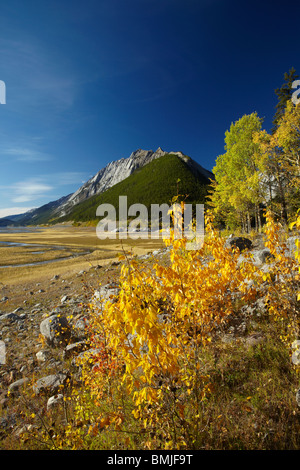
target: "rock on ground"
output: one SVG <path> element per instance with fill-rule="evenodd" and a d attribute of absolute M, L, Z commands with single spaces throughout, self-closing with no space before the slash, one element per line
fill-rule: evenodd
<path fill-rule="evenodd" d="M 233 238 L 228 238 L 225 243 L 225 246 L 229 248 L 237 248 L 241 251 L 247 250 L 252 248 L 252 243 L 250 239 L 243 237 L 231 237 Z"/>
<path fill-rule="evenodd" d="M 43 320 L 40 325 L 40 331 L 50 346 L 55 346 L 66 345 L 70 339 L 71 335 L 71 327 L 66 317 L 58 314 L 55 314 Z"/>

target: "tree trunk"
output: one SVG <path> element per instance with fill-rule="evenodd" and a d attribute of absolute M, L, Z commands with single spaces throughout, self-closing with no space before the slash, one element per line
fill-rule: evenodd
<path fill-rule="evenodd" d="M 279 190 L 281 205 L 281 218 L 284 222 L 286 225 L 288 220 L 287 213 L 287 206 L 284 191 L 283 185 L 280 177 L 279 176 L 278 182 Z"/>
<path fill-rule="evenodd" d="M 257 233 L 258 229 L 258 208 L 256 204 L 255 206 L 255 230 Z"/>
<path fill-rule="evenodd" d="M 251 223 L 250 214 L 248 210 L 247 212 L 247 228 L 249 230 L 247 230 L 249 234 L 251 231 Z"/>
<path fill-rule="evenodd" d="M 257 213 L 258 221 L 258 230 L 260 234 L 262 229 L 261 215 L 260 208 L 258 205 L 258 215 Z"/>
<path fill-rule="evenodd" d="M 276 173 L 276 177 L 278 185 L 279 194 L 281 206 L 281 219 L 285 222 L 283 223 L 287 223 L 287 218 L 288 220 L 287 213 L 287 206 L 285 197 L 285 193 L 282 180 L 280 173 L 280 169 L 277 162 L 276 168 L 277 172 Z"/>

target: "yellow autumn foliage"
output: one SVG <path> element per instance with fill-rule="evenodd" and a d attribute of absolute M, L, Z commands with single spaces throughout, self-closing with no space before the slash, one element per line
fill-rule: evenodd
<path fill-rule="evenodd" d="M 300 266 L 299 238 L 295 240 L 295 245 L 288 247 L 279 223 L 275 223 L 270 211 L 266 213 L 266 234 L 267 240 L 266 245 L 270 250 L 273 257 L 272 266 L 267 277 L 268 282 L 267 293 L 267 301 L 269 305 L 269 312 L 272 319 L 281 324 L 281 338 L 289 347 L 294 340 L 299 338 L 300 330 L 299 306 L 300 294 Z M 295 221 L 290 224 L 290 229 L 296 228 L 298 231 L 300 228 L 300 216 L 298 216 Z"/>
<path fill-rule="evenodd" d="M 124 392 L 131 397 L 133 405 L 132 416 L 148 432 L 158 430 L 167 447 L 184 448 L 190 440 L 190 433 L 194 434 L 201 407 L 210 389 L 210 381 L 202 352 L 208 347 L 217 332 L 221 331 L 234 313 L 236 297 L 246 304 L 256 296 L 256 271 L 251 262 L 238 263 L 239 251 L 233 252 L 215 230 L 212 217 L 209 213 L 206 220 L 206 241 L 202 248 L 195 251 L 186 249 L 187 239 L 175 239 L 173 232 L 166 243 L 170 248 L 170 265 L 164 266 L 157 264 L 151 267 L 134 260 L 122 266 L 120 281 L 120 292 L 115 302 L 107 302 L 103 309 L 94 316 L 95 348 L 100 341 L 108 353 L 109 360 L 118 365 L 118 380 L 113 384 L 119 391 L 119 397 Z M 107 362 L 107 374 L 86 374 L 85 383 L 98 401 L 108 396 L 108 376 L 111 381 L 111 363 Z M 191 409 L 195 410 L 193 416 L 187 414 Z M 190 404 L 186 408 L 186 397 Z M 157 445 L 154 438 L 152 446 Z"/>
<path fill-rule="evenodd" d="M 208 212 L 205 223 L 205 242 L 200 249 L 195 251 L 186 249 L 187 239 L 176 239 L 173 232 L 165 244 L 170 248 L 168 264 L 157 263 L 152 266 L 132 258 L 122 265 L 120 280 L 120 291 L 116 299 L 98 304 L 91 304 L 91 345 L 93 353 L 82 365 L 82 381 L 84 385 L 76 395 L 75 417 L 82 425 L 69 426 L 65 431 L 63 438 L 57 438 L 57 447 L 94 448 L 109 448 L 111 436 L 118 436 L 117 440 L 119 448 L 166 449 L 197 449 L 198 438 L 201 432 L 203 409 L 214 388 L 205 358 L 208 351 L 212 348 L 235 315 L 241 315 L 240 306 L 249 304 L 260 295 L 264 295 L 269 307 L 270 319 L 282 325 L 282 339 L 287 343 L 298 334 L 299 292 L 299 246 L 295 257 L 288 256 L 279 225 L 275 223 L 270 212 L 266 213 L 266 244 L 274 257 L 267 273 L 260 270 L 245 252 L 241 260 L 239 249 L 228 248 L 224 240 L 215 228 L 213 216 Z M 300 230 L 300 216 L 294 224 Z"/>

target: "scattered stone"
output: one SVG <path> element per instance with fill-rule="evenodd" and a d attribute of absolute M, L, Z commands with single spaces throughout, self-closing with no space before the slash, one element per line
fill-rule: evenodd
<path fill-rule="evenodd" d="M 290 256 L 294 256 L 295 253 L 297 249 L 296 245 L 296 241 L 299 240 L 299 237 L 295 236 L 291 236 L 293 237 L 289 237 L 286 241 L 286 245 L 287 249 L 286 255 Z"/>
<path fill-rule="evenodd" d="M 52 409 L 56 406 L 62 403 L 63 401 L 63 394 L 57 394 L 55 395 L 50 397 L 47 402 L 47 409 L 48 411 Z"/>
<path fill-rule="evenodd" d="M 58 314 L 55 314 L 43 320 L 40 325 L 40 331 L 42 335 L 46 338 L 47 342 L 50 346 L 65 346 L 70 339 L 71 335 L 71 327 L 66 317 Z"/>
<path fill-rule="evenodd" d="M 89 321 L 87 317 L 83 317 L 76 320 L 76 321 L 73 325 L 73 334 L 77 339 L 82 340 L 86 337 L 86 332 L 88 324 L 89 326 Z"/>
<path fill-rule="evenodd" d="M 105 304 L 108 300 L 109 301 L 113 303 L 116 302 L 120 289 L 116 283 L 112 283 L 101 287 L 99 290 L 95 291 L 94 296 L 94 297 L 97 301 L 101 301 Z"/>
<path fill-rule="evenodd" d="M 139 258 L 144 260 L 147 259 L 148 259 L 152 256 L 150 254 L 146 254 L 139 257 Z"/>
<path fill-rule="evenodd" d="M 250 239 L 248 239 L 244 237 L 233 237 L 231 238 L 226 240 L 225 246 L 229 247 L 230 248 L 238 248 L 242 253 L 242 251 L 251 249 L 253 245 Z"/>
<path fill-rule="evenodd" d="M 4 320 L 8 320 L 12 322 L 17 321 L 21 319 L 19 315 L 18 315 L 13 312 L 11 313 L 7 313 L 0 316 L 0 321 Z"/>
<path fill-rule="evenodd" d="M 92 358 L 100 352 L 100 349 L 96 348 L 91 348 L 79 354 L 73 358 L 72 363 L 73 366 L 78 366 L 79 368 L 84 360 L 84 362 L 86 361 L 90 358 Z M 94 361 L 91 361 L 91 365 L 93 362 Z"/>
<path fill-rule="evenodd" d="M 31 310 L 31 314 L 35 314 L 41 312 L 41 309 L 39 308 L 34 308 Z"/>
<path fill-rule="evenodd" d="M 294 365 L 299 365 L 300 363 L 300 350 L 296 350 L 292 355 L 292 361 Z"/>
<path fill-rule="evenodd" d="M 47 376 L 37 380 L 37 381 L 33 386 L 33 390 L 36 395 L 38 395 L 42 393 L 49 394 L 47 393 L 55 394 L 64 387 L 66 383 L 69 378 L 69 375 L 65 373 L 61 372 L 58 372 L 60 373 L 49 375 Z"/>
<path fill-rule="evenodd" d="M 255 256 L 257 261 L 261 264 L 263 264 L 267 262 L 268 261 L 272 261 L 270 260 L 274 259 L 274 254 L 273 256 L 268 248 L 264 248 L 266 249 L 260 250 L 258 251 Z"/>
<path fill-rule="evenodd" d="M 11 394 L 12 393 L 20 392 L 20 389 L 30 380 L 26 377 L 24 377 L 14 382 L 9 385 L 8 390 Z"/>
<path fill-rule="evenodd" d="M 300 363 L 300 340 L 295 340 L 292 344 L 292 348 L 294 351 L 292 355 L 292 361 L 294 365 L 299 365 Z"/>
<path fill-rule="evenodd" d="M 73 354 L 82 352 L 83 350 L 87 348 L 86 342 L 84 341 L 78 341 L 80 342 L 73 343 L 66 346 L 63 353 L 63 358 L 66 359 L 73 355 Z"/>
<path fill-rule="evenodd" d="M 161 250 L 154 250 L 152 253 L 153 256 L 156 256 L 161 254 Z"/>
<path fill-rule="evenodd" d="M 27 433 L 29 433 L 33 431 L 38 429 L 36 425 L 29 424 L 25 424 L 25 425 L 18 429 L 15 433 L 16 437 L 20 437 L 19 438 L 23 435 Z"/>
<path fill-rule="evenodd" d="M 61 308 L 57 307 L 51 310 L 49 315 L 52 316 L 50 315 L 60 314 L 62 312 Z M 48 314 L 44 314 L 47 315 L 48 317 Z"/>
<path fill-rule="evenodd" d="M 36 353 L 36 355 L 38 362 L 46 362 L 47 358 L 49 358 L 50 354 L 50 351 L 46 350 L 41 350 Z"/>
<path fill-rule="evenodd" d="M 24 310 L 22 307 L 20 307 L 16 308 L 13 312 L 14 314 L 15 312 L 15 314 L 20 312 Z"/>

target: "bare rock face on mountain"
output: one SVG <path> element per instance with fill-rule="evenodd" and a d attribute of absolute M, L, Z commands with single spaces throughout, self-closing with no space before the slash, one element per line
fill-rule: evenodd
<path fill-rule="evenodd" d="M 75 205 L 97 194 L 101 193 L 130 176 L 133 172 L 149 163 L 155 159 L 159 158 L 167 153 L 159 147 L 154 153 L 152 150 L 144 150 L 138 149 L 131 154 L 129 158 L 123 158 L 119 160 L 111 162 L 101 170 L 69 197 L 67 201 L 55 210 L 55 216 L 62 217 L 69 213 Z M 171 152 L 183 158 L 186 157 L 180 152 Z"/>
<path fill-rule="evenodd" d="M 168 152 L 164 151 L 159 147 L 156 151 L 139 149 L 133 152 L 129 158 L 124 158 L 110 163 L 102 169 L 93 177 L 89 180 L 74 193 L 61 205 L 55 210 L 55 217 L 62 217 L 68 214 L 75 205 L 97 194 L 101 193 L 130 176 L 134 171 L 144 166 L 152 161 L 165 155 L 168 153 L 174 154 L 186 162 L 193 172 L 201 175 L 208 179 L 213 178 L 213 174 L 209 171 L 205 169 L 200 165 L 189 157 L 188 157 L 181 152 Z"/>

